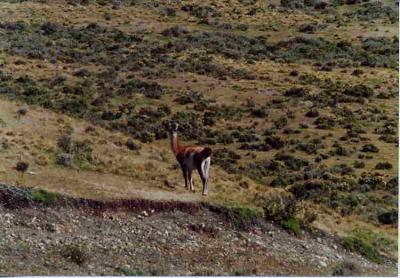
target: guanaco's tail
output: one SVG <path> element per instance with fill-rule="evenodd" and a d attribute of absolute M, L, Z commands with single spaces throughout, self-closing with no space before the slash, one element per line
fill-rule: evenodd
<path fill-rule="evenodd" d="M 209 171 L 211 160 L 212 151 L 211 148 L 207 147 L 203 149 L 201 153 L 203 157 L 203 160 L 201 165 L 202 171 L 207 179 L 208 179 L 209 175 Z"/>
<path fill-rule="evenodd" d="M 203 159 L 207 158 L 211 156 L 212 152 L 211 148 L 207 147 L 206 147 L 201 151 L 203 158 Z"/>

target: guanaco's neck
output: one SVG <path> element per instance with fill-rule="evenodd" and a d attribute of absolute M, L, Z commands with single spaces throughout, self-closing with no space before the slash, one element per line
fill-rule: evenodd
<path fill-rule="evenodd" d="M 174 154 L 177 155 L 180 149 L 179 141 L 178 140 L 178 136 L 177 132 L 173 132 L 171 138 L 171 147 Z"/>

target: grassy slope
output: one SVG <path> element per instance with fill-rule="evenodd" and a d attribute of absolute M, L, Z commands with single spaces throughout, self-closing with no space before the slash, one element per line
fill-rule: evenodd
<path fill-rule="evenodd" d="M 29 105 L 27 116 L 16 117 L 16 110 L 23 104 L 2 98 L 0 102 L 0 118 L 7 124 L 1 128 L 0 139 L 10 141 L 10 148 L 0 152 L 0 180 L 11 183 L 21 183 L 31 186 L 37 186 L 78 196 L 101 198 L 133 197 L 140 196 L 159 199 L 170 198 L 193 200 L 205 200 L 199 194 L 189 194 L 183 189 L 181 176 L 169 148 L 168 140 L 158 140 L 143 145 L 139 152 L 129 150 L 124 146 L 129 134 L 104 129 L 97 125 L 94 132 L 85 132 L 86 127 L 92 125 L 76 116 L 70 117 Z M 172 113 L 179 111 L 193 111 L 193 104 L 179 105 L 174 100 L 178 94 L 189 89 L 199 92 L 207 99 L 236 108 L 245 106 L 246 101 L 251 97 L 258 107 L 272 100 L 281 99 L 285 90 L 299 84 L 298 77 L 289 75 L 294 68 L 302 74 L 312 74 L 321 79 L 329 79 L 349 84 L 363 83 L 375 89 L 376 94 L 380 92 L 388 93 L 397 91 L 397 73 L 395 68 L 348 66 L 344 69 L 335 66 L 331 71 L 319 71 L 312 61 L 297 60 L 291 63 L 263 59 L 249 63 L 242 59 L 229 58 L 219 53 L 211 53 L 214 63 L 228 67 L 244 69 L 257 75 L 254 80 L 239 78 L 222 80 L 208 75 L 185 71 L 152 76 L 158 83 L 174 91 L 157 100 L 137 96 L 129 101 L 136 103 L 136 109 L 147 106 L 154 107 L 164 103 L 171 107 Z M 71 6 L 62 1 L 51 1 L 44 3 L 29 1 L 15 4 L 0 0 L 0 13 L 1 23 L 23 21 L 32 25 L 55 21 L 62 26 L 78 28 L 94 22 L 110 30 L 114 28 L 128 34 L 142 33 L 144 37 L 161 43 L 175 40 L 159 34 L 166 28 L 184 24 L 190 31 L 218 31 L 218 27 L 198 23 L 199 19 L 183 11 L 175 4 L 171 4 L 177 11 L 177 15 L 172 17 L 162 15 L 162 7 L 147 7 L 141 4 L 114 9 L 109 5 L 101 6 L 96 4 Z M 215 2 L 214 8 L 221 13 L 220 21 L 235 24 L 243 23 L 248 25 L 248 31 L 242 31 L 235 28 L 231 32 L 236 35 L 257 36 L 263 34 L 272 44 L 293 36 L 320 37 L 330 40 L 348 39 L 357 45 L 362 43 L 358 37 L 392 37 L 395 33 L 397 24 L 378 18 L 372 22 L 358 21 L 355 17 L 340 23 L 333 19 L 335 14 L 356 10 L 360 5 L 333 7 L 333 12 L 275 11 L 259 3 L 247 6 L 232 0 L 230 5 Z M 246 113 L 240 120 L 224 119 L 217 121 L 212 130 L 226 131 L 230 128 L 253 126 L 257 134 L 262 135 L 266 129 L 272 126 L 274 120 L 285 114 L 289 110 L 295 114 L 295 118 L 289 120 L 287 127 L 297 129 L 300 123 L 309 124 L 309 129 L 303 129 L 300 135 L 277 133 L 287 140 L 294 139 L 305 140 L 331 134 L 323 140 L 327 151 L 347 131 L 341 125 L 329 130 L 316 129 L 311 118 L 303 116 L 308 111 L 309 101 L 284 98 L 283 107 L 268 108 L 269 117 L 257 119 Z M 107 64 L 99 62 L 77 61 L 70 63 L 58 60 L 55 64 L 48 59 L 29 58 L 25 55 L 3 50 L 0 54 L 0 61 L 3 66 L 2 72 L 16 77 L 27 75 L 41 86 L 46 86 L 61 72 L 68 77 L 66 84 L 72 86 L 84 82 L 85 78 L 74 76 L 76 70 L 83 67 L 95 75 L 109 68 Z M 260 193 L 278 190 L 265 185 L 273 177 L 266 177 L 261 183 L 239 174 L 230 174 L 213 164 L 210 196 L 206 200 L 220 203 L 252 205 Z M 354 169 L 353 178 L 357 179 L 364 172 L 372 172 L 377 162 L 388 161 L 394 166 L 391 170 L 378 171 L 386 181 L 397 173 L 397 146 L 383 142 L 372 131 L 383 122 L 367 119 L 362 122 L 366 131 L 367 142 L 343 142 L 344 147 L 357 150 L 348 156 L 332 156 L 322 162 L 329 168 L 340 163 L 352 164 L 364 143 L 373 143 L 380 149 L 371 159 L 365 159 L 365 169 Z M 57 139 L 70 126 L 74 128 L 74 140 L 90 139 L 99 163 L 78 169 L 70 169 L 56 165 Z M 320 228 L 344 234 L 359 226 L 383 233 L 389 237 L 396 238 L 397 230 L 393 227 L 381 226 L 359 213 L 342 216 L 336 212 L 321 205 L 309 204 L 320 214 L 314 225 Z M 353 110 L 378 107 L 391 119 L 397 119 L 397 96 L 386 99 L 373 98 L 362 105 L 355 103 L 343 103 L 338 105 Z M 249 151 L 239 150 L 240 143 L 236 142 L 225 146 L 218 144 L 212 148 L 226 147 L 242 155 L 237 164 L 245 166 L 250 162 L 273 158 L 278 151 L 252 152 L 256 157 L 248 155 Z M 308 22 L 328 22 L 326 28 L 318 30 L 313 34 L 300 34 L 297 27 Z M 30 168 L 35 174 L 25 176 L 22 182 L 19 174 L 12 168 L 21 157 L 30 163 Z M 130 75 L 152 80 L 143 67 L 136 70 L 121 69 L 118 73 L 119 80 L 128 80 Z M 106 107 L 111 110 L 128 101 L 123 96 L 112 96 Z M 176 59 L 184 59 L 201 50 L 195 48 L 178 53 L 167 54 Z M 295 157 L 313 161 L 316 155 L 294 150 Z M 250 17 L 247 13 L 255 6 L 261 6 L 265 10 Z M 336 115 L 333 106 L 319 110 L 321 114 Z M 318 94 L 323 90 L 314 84 L 307 84 L 312 93 Z M 360 78 L 350 74 L 356 67 L 364 72 Z M 164 184 L 165 179 L 171 181 L 175 188 L 170 190 Z M 214 1 L 201 1 L 202 6 L 212 5 Z M 242 180 L 247 182 L 249 189 L 239 186 Z M 152 66 L 156 72 L 162 65 Z M 371 192 L 377 196 L 382 196 L 382 192 Z M 200 181 L 196 175 L 195 182 L 199 187 Z M 188 1 L 195 4 L 199 1 Z M 106 13 L 111 20 L 106 19 Z"/>

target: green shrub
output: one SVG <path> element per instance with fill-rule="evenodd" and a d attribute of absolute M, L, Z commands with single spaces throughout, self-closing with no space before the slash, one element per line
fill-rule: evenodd
<path fill-rule="evenodd" d="M 279 221 L 292 218 L 295 218 L 298 208 L 296 199 L 295 199 L 294 195 L 289 192 L 283 191 L 272 191 L 267 194 L 260 196 L 255 200 L 257 204 L 263 208 L 264 212 L 264 216 L 268 219 Z"/>
<path fill-rule="evenodd" d="M 280 3 L 281 6 L 286 8 L 295 9 L 300 9 L 304 7 L 304 1 L 302 0 L 281 0 Z"/>
<path fill-rule="evenodd" d="M 137 150 L 141 149 L 141 147 L 138 143 L 134 142 L 131 138 L 128 138 L 127 142 L 126 140 L 126 147 L 130 150 Z"/>
<path fill-rule="evenodd" d="M 314 108 L 310 110 L 305 114 L 306 117 L 315 118 L 319 116 L 319 113 L 317 109 Z"/>
<path fill-rule="evenodd" d="M 86 245 L 77 243 L 72 243 L 70 244 L 66 244 L 61 247 L 61 251 L 60 252 L 62 256 L 63 257 L 81 266 L 87 261 L 88 253 L 88 249 Z"/>
<path fill-rule="evenodd" d="M 349 12 L 342 14 L 345 16 L 354 16 L 358 18 L 358 20 L 363 21 L 370 21 L 376 19 L 388 19 L 393 23 L 397 22 L 398 20 L 398 16 L 396 10 L 391 7 L 390 6 L 380 2 L 372 2 L 370 3 L 366 3 L 362 5 L 361 5 L 356 9 Z M 342 1 L 340 0 L 335 0 L 338 1 Z"/>
<path fill-rule="evenodd" d="M 312 199 L 317 200 L 325 196 L 329 196 L 329 194 L 331 190 L 331 185 L 329 181 L 321 180 L 307 180 L 309 181 L 301 182 L 297 183 L 294 185 L 289 189 L 296 197 L 296 198 L 303 199 Z"/>
<path fill-rule="evenodd" d="M 395 209 L 392 210 L 383 212 L 378 215 L 378 219 L 380 223 L 385 224 L 397 224 L 398 220 L 398 214 L 397 210 L 393 210 Z"/>
<path fill-rule="evenodd" d="M 285 91 L 284 95 L 288 97 L 303 97 L 307 95 L 309 91 L 307 88 L 301 87 L 293 87 L 295 88 L 291 88 Z"/>
<path fill-rule="evenodd" d="M 376 164 L 375 169 L 382 170 L 388 170 L 393 168 L 392 164 L 388 162 L 380 162 Z"/>
<path fill-rule="evenodd" d="M 268 116 L 268 114 L 266 110 L 262 108 L 255 108 L 251 110 L 251 115 L 258 118 L 264 118 Z"/>
<path fill-rule="evenodd" d="M 379 152 L 378 146 L 377 148 L 374 144 L 366 144 L 362 147 L 361 151 L 364 152 L 370 152 L 375 153 Z"/>
<path fill-rule="evenodd" d="M 235 206 L 237 207 L 230 207 L 225 215 L 228 220 L 233 221 L 234 225 L 239 229 L 245 230 L 249 229 L 252 225 L 257 224 L 259 219 L 263 217 L 263 212 L 260 208 L 241 207 Z"/>
<path fill-rule="evenodd" d="M 318 117 L 314 122 L 314 123 L 318 129 L 331 129 L 336 126 L 336 122 L 333 118 L 326 116 L 320 116 L 322 117 Z"/>
<path fill-rule="evenodd" d="M 351 236 L 346 238 L 345 238 L 343 242 L 343 246 L 348 250 L 353 252 L 357 252 L 364 256 L 368 259 L 373 262 L 379 263 L 383 263 L 383 259 L 382 257 L 376 249 L 369 244 L 362 240 Z"/>
<path fill-rule="evenodd" d="M 275 157 L 276 160 L 283 161 L 287 168 L 291 170 L 297 171 L 306 166 L 310 163 L 306 160 L 301 159 L 297 158 L 292 155 L 283 153 L 277 153 Z"/>
<path fill-rule="evenodd" d="M 281 225 L 287 230 L 293 233 L 298 237 L 301 235 L 301 228 L 299 220 L 296 218 L 289 218 L 281 221 Z"/>
<path fill-rule="evenodd" d="M 396 194 L 397 196 L 398 192 L 398 178 L 397 176 L 392 178 L 386 183 L 386 190 L 389 190 L 392 194 Z"/>
<path fill-rule="evenodd" d="M 204 19 L 210 17 L 219 17 L 220 15 L 220 13 L 214 8 L 210 6 L 202 5 L 186 5 L 181 8 L 183 10 L 181 11 L 189 12 L 189 14 L 198 18 Z"/>
<path fill-rule="evenodd" d="M 358 183 L 360 187 L 361 191 L 366 192 L 373 190 L 382 190 L 386 189 L 386 187 L 385 183 L 381 177 L 372 175 L 373 174 L 365 173 L 359 178 Z"/>
<path fill-rule="evenodd" d="M 336 266 L 332 275 L 335 276 L 361 276 L 362 274 L 362 268 L 357 264 L 351 261 L 345 260 L 345 261 L 340 263 Z"/>
<path fill-rule="evenodd" d="M 56 199 L 58 195 L 58 194 L 42 189 L 33 189 L 30 193 L 31 200 L 38 202 L 39 202 L 49 205 L 47 204 L 52 204 Z"/>
<path fill-rule="evenodd" d="M 57 141 L 57 145 L 62 151 L 67 153 L 71 153 L 73 149 L 73 145 L 72 136 L 68 134 L 64 134 L 60 136 Z"/>
<path fill-rule="evenodd" d="M 321 149 L 325 148 L 325 146 L 322 141 L 321 139 L 315 138 L 306 143 L 299 143 L 296 145 L 296 149 L 302 151 L 306 152 L 308 154 L 316 154 L 319 149 Z"/>
<path fill-rule="evenodd" d="M 267 136 L 265 139 L 265 143 L 272 147 L 270 148 L 276 149 L 280 149 L 284 147 L 286 142 L 278 136 Z"/>
<path fill-rule="evenodd" d="M 126 276 L 143 276 L 146 274 L 142 271 L 137 269 L 133 269 L 126 267 L 121 267 L 117 268 L 117 271 Z"/>
<path fill-rule="evenodd" d="M 158 83 L 154 82 L 149 82 L 137 79 L 131 79 L 126 83 L 121 86 L 121 92 L 128 95 L 138 93 L 140 93 L 144 95 L 149 98 L 158 99 L 162 98 L 161 97 L 165 92 L 164 88 L 159 85 Z"/>
<path fill-rule="evenodd" d="M 79 166 L 84 166 L 84 164 L 91 164 L 95 162 L 95 159 L 93 155 L 93 148 L 92 143 L 88 140 L 85 140 L 81 141 L 77 141 L 74 143 L 73 150 L 73 154 L 74 162 Z"/>
<path fill-rule="evenodd" d="M 368 259 L 374 262 L 379 263 L 383 263 L 384 257 L 379 252 L 387 252 L 392 251 L 397 249 L 397 241 L 393 241 L 383 237 L 380 233 L 376 233 L 369 230 L 365 228 L 359 228 L 352 231 L 350 235 L 344 239 L 343 244 L 346 249 L 350 251 L 357 252 L 364 256 Z"/>
<path fill-rule="evenodd" d="M 271 181 L 270 186 L 273 187 L 285 187 L 289 185 L 294 182 L 293 178 L 286 173 L 282 174 L 280 174 L 275 178 Z"/>
<path fill-rule="evenodd" d="M 362 161 L 354 161 L 353 166 L 355 167 L 353 168 L 361 169 L 365 167 L 365 163 Z"/>
<path fill-rule="evenodd" d="M 343 94 L 356 97 L 369 97 L 373 96 L 374 93 L 372 89 L 369 87 L 363 84 L 359 84 L 354 86 L 346 88 L 343 92 Z"/>
<path fill-rule="evenodd" d="M 280 129 L 284 127 L 288 124 L 288 118 L 286 116 L 282 116 L 280 117 L 273 122 L 276 129 Z"/>
<path fill-rule="evenodd" d="M 221 148 L 223 149 L 218 149 L 214 150 L 213 155 L 213 159 L 214 163 L 220 166 L 225 170 L 229 172 L 233 173 L 237 170 L 235 166 L 237 162 L 241 157 L 241 156 L 233 151 L 229 150 L 225 148 Z"/>

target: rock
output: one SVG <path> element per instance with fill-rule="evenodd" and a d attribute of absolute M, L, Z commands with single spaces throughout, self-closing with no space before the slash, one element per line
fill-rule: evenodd
<path fill-rule="evenodd" d="M 56 161 L 57 164 L 60 165 L 67 167 L 72 167 L 73 165 L 72 155 L 67 153 L 62 153 L 57 156 Z"/>
<path fill-rule="evenodd" d="M 327 265 L 324 261 L 320 260 L 322 261 L 319 261 L 320 266 L 325 267 L 327 267 Z"/>
<path fill-rule="evenodd" d="M 309 246 L 305 243 L 301 243 L 301 246 L 305 249 L 309 249 Z"/>
<path fill-rule="evenodd" d="M 170 188 L 174 188 L 176 187 L 172 184 L 173 183 L 168 180 L 165 180 L 164 183 L 165 186 Z"/>

